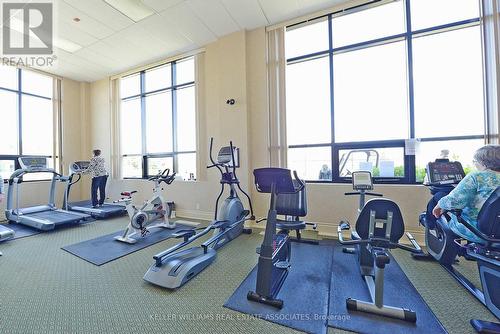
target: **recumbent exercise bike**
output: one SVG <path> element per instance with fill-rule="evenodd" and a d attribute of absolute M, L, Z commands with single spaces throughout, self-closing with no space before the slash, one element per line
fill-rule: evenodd
<path fill-rule="evenodd" d="M 388 199 L 374 199 L 364 202 L 366 195 L 381 197 L 381 194 L 366 192 L 373 189 L 371 173 L 366 171 L 352 172 L 352 181 L 354 192 L 345 193 L 345 195 L 359 195 L 360 199 L 355 231 L 351 231 L 351 240 L 345 240 L 342 233 L 351 229 L 349 222 L 341 221 L 337 230 L 339 242 L 344 245 L 354 245 L 355 249 L 345 247 L 344 252 L 351 253 L 356 253 L 361 273 L 369 290 L 371 297 L 371 302 L 348 298 L 346 302 L 347 310 L 365 312 L 412 322 L 416 322 L 417 317 L 416 312 L 405 308 L 384 305 L 384 274 L 385 266 L 390 263 L 388 250 L 398 248 L 414 253 L 420 253 L 421 249 L 411 234 L 406 231 L 406 235 L 413 247 L 407 246 L 399 243 L 400 238 L 405 234 L 403 218 L 400 209 L 396 203 Z"/>
<path fill-rule="evenodd" d="M 446 213 L 434 223 L 426 220 L 426 211 L 420 215 L 419 221 L 425 228 L 425 239 L 428 254 L 413 256 L 417 259 L 434 259 L 475 297 L 493 313 L 500 320 L 500 187 L 494 191 L 483 205 L 478 215 L 477 228 L 461 217 L 461 210 L 453 210 Z M 452 162 L 447 159 L 438 159 L 427 164 L 426 171 L 426 184 L 429 188 L 432 195 L 442 191 L 445 195 L 450 192 L 466 176 L 460 162 Z M 476 261 L 482 286 L 482 291 L 452 266 L 460 256 L 472 261 Z M 447 220 L 451 219 L 450 215 L 455 215 L 460 223 L 464 225 L 481 240 L 481 243 L 474 243 L 466 242 L 452 231 L 448 225 Z M 500 324 L 473 319 L 470 324 L 480 333 L 500 333 Z"/>
<path fill-rule="evenodd" d="M 300 220 L 307 212 L 305 185 L 294 170 L 294 179 L 292 179 L 290 170 L 281 168 L 261 168 L 254 170 L 255 184 L 258 192 L 271 194 L 269 211 L 266 220 L 267 220 L 264 237 L 261 247 L 256 250 L 259 256 L 257 271 L 256 291 L 249 291 L 247 295 L 248 300 L 265 304 L 281 309 L 284 304 L 283 300 L 276 298 L 289 272 L 291 255 L 291 241 L 317 243 L 316 241 L 302 239 L 300 232 L 308 225 L 312 225 L 314 230 L 317 225 Z M 292 216 L 294 220 L 278 219 L 276 215 Z M 289 235 L 290 231 L 296 231 L 297 237 L 292 239 Z"/>

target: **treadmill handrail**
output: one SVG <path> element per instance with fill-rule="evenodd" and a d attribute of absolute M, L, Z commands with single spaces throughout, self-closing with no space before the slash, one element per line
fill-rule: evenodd
<path fill-rule="evenodd" d="M 15 170 L 9 178 L 9 183 L 14 181 L 14 179 L 18 178 L 26 174 L 33 173 L 51 173 L 58 177 L 62 177 L 62 175 L 54 170 L 55 169 L 47 168 L 26 168 L 24 169 L 19 169 Z"/>

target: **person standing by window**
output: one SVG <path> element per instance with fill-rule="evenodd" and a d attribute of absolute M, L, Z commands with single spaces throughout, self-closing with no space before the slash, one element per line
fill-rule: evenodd
<path fill-rule="evenodd" d="M 106 197 L 105 195 L 105 191 L 108 175 L 108 173 L 105 167 L 105 160 L 101 156 L 101 150 L 97 149 L 93 150 L 93 155 L 94 155 L 90 161 L 89 167 L 82 173 L 87 174 L 91 174 L 92 177 L 91 194 L 92 207 L 102 206 Z M 98 196 L 98 191 L 99 193 L 99 199 Z"/>
<path fill-rule="evenodd" d="M 327 164 L 323 164 L 321 170 L 320 170 L 318 179 L 321 180 L 331 180 L 332 178 L 332 172 L 330 168 L 329 168 Z"/>

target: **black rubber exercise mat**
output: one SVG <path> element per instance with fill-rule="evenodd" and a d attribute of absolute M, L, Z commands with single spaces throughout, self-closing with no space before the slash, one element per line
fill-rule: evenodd
<path fill-rule="evenodd" d="M 323 243 L 319 245 L 303 244 L 293 242 L 292 247 L 292 254 L 290 271 L 277 297 L 285 302 L 281 311 L 270 306 L 247 300 L 247 292 L 255 289 L 257 271 L 255 267 L 223 306 L 237 311 L 255 316 L 268 321 L 309 333 L 327 333 L 327 321 L 331 268 L 333 249 L 332 243 Z"/>
<path fill-rule="evenodd" d="M 78 257 L 95 265 L 99 266 L 135 252 L 167 239 L 174 233 L 180 230 L 189 229 L 193 229 L 196 227 L 181 224 L 177 224 L 175 229 L 157 228 L 153 229 L 145 238 L 137 237 L 137 242 L 134 244 L 129 244 L 115 240 L 114 237 L 122 235 L 124 230 L 117 231 L 113 233 L 89 240 L 63 247 L 62 249 Z M 183 240 L 179 238 L 179 243 Z"/>
<path fill-rule="evenodd" d="M 14 237 L 9 240 L 13 240 L 31 236 L 36 235 L 41 233 L 43 232 L 39 230 L 25 225 L 14 223 L 9 223 L 11 224 L 3 225 L 15 231 Z"/>
<path fill-rule="evenodd" d="M 417 312 L 417 323 L 411 323 L 396 319 L 355 311 L 347 311 L 345 299 L 349 297 L 371 302 L 369 291 L 360 273 L 356 255 L 342 252 L 342 246 L 337 243 L 334 250 L 331 280 L 330 301 L 328 321 L 329 326 L 360 333 L 381 334 L 389 333 L 394 334 L 430 333 L 434 334 L 447 333 L 442 325 L 414 287 L 392 256 L 391 261 L 385 268 L 384 305 L 408 308 Z"/>

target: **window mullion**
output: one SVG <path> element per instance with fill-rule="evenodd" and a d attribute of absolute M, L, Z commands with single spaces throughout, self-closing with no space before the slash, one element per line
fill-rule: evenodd
<path fill-rule="evenodd" d="M 177 153 L 178 149 L 177 144 L 178 146 L 177 139 L 177 87 L 176 89 L 177 81 L 176 77 L 177 73 L 177 62 L 173 62 L 171 68 L 172 74 L 171 72 L 172 84 L 172 124 L 172 134 L 173 166 L 174 172 L 178 172 L 178 164 Z"/>
<path fill-rule="evenodd" d="M 147 168 L 146 135 L 146 112 L 145 89 L 145 71 L 140 71 L 140 88 L 141 110 L 141 137 L 142 145 L 141 145 L 143 160 L 143 167 L 142 174 L 143 178 L 147 178 L 148 174 Z"/>
<path fill-rule="evenodd" d="M 338 157 L 334 149 L 335 138 L 334 105 L 334 84 L 333 53 L 333 34 L 332 19 L 332 15 L 328 15 L 328 25 L 329 47 L 329 64 L 330 86 L 330 98 L 331 120 L 331 157 L 331 171 L 332 181 L 338 178 L 339 174 L 338 169 Z"/>
<path fill-rule="evenodd" d="M 20 156 L 23 155 L 22 134 L 22 92 L 21 94 L 22 89 L 22 85 L 21 80 L 22 80 L 21 69 L 17 69 L 18 71 L 18 93 L 17 91 L 18 97 L 18 125 L 17 123 L 18 129 L 18 153 Z"/>
<path fill-rule="evenodd" d="M 409 118 L 409 134 L 411 139 L 415 138 L 415 110 L 414 87 L 413 64 L 413 47 L 411 18 L 410 3 L 411 0 L 405 0 L 406 26 L 407 54 L 407 62 L 408 70 L 407 68 L 408 80 Z M 408 174 L 406 176 L 409 183 L 416 183 L 416 177 L 415 173 L 416 169 L 416 160 L 414 155 L 408 157 L 408 159 L 405 158 L 406 162 L 409 165 L 405 168 Z"/>

